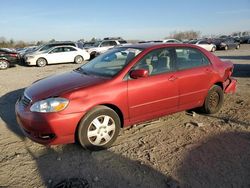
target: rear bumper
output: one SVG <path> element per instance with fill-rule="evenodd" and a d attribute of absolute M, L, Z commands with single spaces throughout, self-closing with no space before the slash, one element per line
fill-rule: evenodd
<path fill-rule="evenodd" d="M 228 79 L 223 83 L 224 88 L 224 92 L 227 93 L 235 93 L 236 92 L 237 80 L 232 78 Z"/>

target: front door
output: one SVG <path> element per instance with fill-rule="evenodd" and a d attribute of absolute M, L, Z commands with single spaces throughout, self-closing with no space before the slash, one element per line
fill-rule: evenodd
<path fill-rule="evenodd" d="M 128 82 L 128 98 L 130 119 L 133 123 L 137 122 L 142 121 L 173 112 L 177 111 L 178 99 L 178 85 L 175 78 L 175 69 L 173 65 L 173 56 L 170 56 L 174 49 L 163 48 L 163 49 L 153 50 L 142 58 L 131 70 L 140 69 L 145 69 L 149 72 L 149 76 L 147 77 L 136 79 L 129 78 L 127 82 Z"/>

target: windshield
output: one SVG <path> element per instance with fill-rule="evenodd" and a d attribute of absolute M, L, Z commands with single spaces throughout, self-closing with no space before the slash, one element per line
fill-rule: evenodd
<path fill-rule="evenodd" d="M 107 52 L 97 57 L 88 63 L 84 65 L 78 69 L 77 70 L 81 71 L 86 74 L 98 75 L 99 76 L 112 77 L 116 75 L 119 72 L 135 57 L 143 50 L 141 49 L 125 47 L 120 47 L 122 48 L 117 48 L 110 50 Z"/>
<path fill-rule="evenodd" d="M 195 44 L 199 41 L 195 40 L 192 40 L 188 43 L 193 44 Z"/>
<path fill-rule="evenodd" d="M 98 47 L 100 45 L 101 41 L 97 41 L 99 42 L 95 42 L 93 46 L 94 47 Z"/>

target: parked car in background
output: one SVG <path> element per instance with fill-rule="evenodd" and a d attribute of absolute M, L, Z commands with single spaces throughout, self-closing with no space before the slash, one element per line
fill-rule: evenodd
<path fill-rule="evenodd" d="M 193 40 L 189 41 L 189 44 L 193 44 L 203 48 L 207 50 L 207 51 L 214 52 L 216 49 L 216 45 L 215 45 L 212 43 L 210 43 L 205 40 Z"/>
<path fill-rule="evenodd" d="M 90 54 L 90 58 L 92 59 L 99 55 L 116 46 L 119 45 L 127 44 L 127 41 L 124 40 L 120 38 L 114 39 L 115 38 L 109 39 L 111 38 L 105 38 L 105 40 L 96 42 L 93 46 L 86 49 L 89 54 Z"/>
<path fill-rule="evenodd" d="M 15 66 L 18 62 L 19 64 L 20 58 L 18 53 L 11 50 L 5 49 L 0 48 L 0 70 L 3 70 L 8 68 L 12 66 Z"/>
<path fill-rule="evenodd" d="M 244 43 L 248 43 L 248 42 L 250 39 L 250 35 L 246 35 L 241 37 L 241 42 Z"/>
<path fill-rule="evenodd" d="M 235 39 L 234 39 L 230 37 L 231 38 L 221 38 L 223 39 L 219 38 L 215 39 L 212 40 L 213 44 L 215 44 L 217 49 L 222 49 L 226 50 L 231 49 L 239 49 L 240 47 L 240 43 L 235 41 Z"/>
<path fill-rule="evenodd" d="M 182 43 L 182 42 L 176 39 L 165 39 L 161 40 L 156 40 L 142 41 L 137 42 L 140 44 L 141 42 L 141 44 L 144 43 Z"/>
<path fill-rule="evenodd" d="M 182 42 L 176 39 L 165 39 L 164 38 L 163 43 L 182 43 Z"/>
<path fill-rule="evenodd" d="M 33 83 L 30 87 L 26 88 L 23 95 L 16 103 L 16 116 L 20 126 L 27 137 L 37 142 L 45 145 L 70 143 L 77 142 L 87 149 L 98 150 L 111 146 L 118 136 L 120 128 L 127 127 L 134 124 L 159 117 L 176 112 L 200 107 L 204 113 L 212 114 L 218 112 L 222 106 L 224 93 L 235 92 L 236 82 L 231 76 L 233 69 L 233 65 L 230 61 L 224 62 L 214 55 L 206 50 L 195 45 L 183 44 L 138 44 L 114 48 L 99 56 L 82 66 L 71 72 L 48 77 Z"/>
<path fill-rule="evenodd" d="M 25 58 L 25 56 L 31 53 L 45 51 L 53 47 L 58 46 L 66 45 L 71 46 L 78 47 L 78 45 L 79 43 L 68 41 L 57 41 L 59 42 L 54 42 L 48 43 L 41 45 L 34 49 L 25 53 L 24 53 L 22 57 Z"/>
<path fill-rule="evenodd" d="M 92 46 L 96 43 L 94 42 L 85 42 L 83 45 L 84 50 L 85 49 L 89 49 L 87 48 L 94 47 Z"/>
<path fill-rule="evenodd" d="M 34 51 L 38 46 L 30 46 L 20 49 L 18 49 L 17 51 L 19 54 L 21 58 L 26 52 L 26 54 Z"/>
<path fill-rule="evenodd" d="M 65 46 L 58 46 L 50 48 L 44 51 L 38 52 L 36 52 L 29 54 L 25 57 L 25 61 L 26 65 L 36 65 L 40 67 L 43 67 L 49 64 L 63 63 L 74 62 L 79 64 L 85 62 L 83 61 L 89 60 L 90 56 L 89 53 L 86 52 L 86 50 L 82 49 L 72 46 L 67 46 L 63 45 Z"/>

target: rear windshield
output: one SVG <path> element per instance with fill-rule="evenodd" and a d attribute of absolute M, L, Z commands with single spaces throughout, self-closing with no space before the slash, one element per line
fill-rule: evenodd
<path fill-rule="evenodd" d="M 126 44 L 128 42 L 126 41 L 122 40 L 118 42 L 121 44 Z"/>

